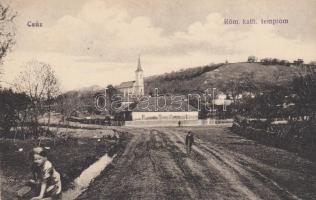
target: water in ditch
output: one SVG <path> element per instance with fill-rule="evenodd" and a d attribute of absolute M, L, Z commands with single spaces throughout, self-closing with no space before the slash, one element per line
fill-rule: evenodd
<path fill-rule="evenodd" d="M 87 188 L 94 178 L 95 178 L 111 163 L 113 159 L 116 155 L 112 157 L 108 156 L 108 154 L 106 154 L 100 158 L 81 173 L 79 177 L 77 177 L 74 181 L 74 187 L 70 189 L 63 193 L 62 198 L 62 199 L 67 200 L 73 200 L 79 196 L 83 191 L 87 189 Z"/>

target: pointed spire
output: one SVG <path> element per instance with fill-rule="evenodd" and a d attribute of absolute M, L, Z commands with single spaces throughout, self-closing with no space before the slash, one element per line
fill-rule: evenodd
<path fill-rule="evenodd" d="M 141 64 L 140 55 L 139 53 L 138 60 L 138 64 L 136 72 L 141 71 L 143 71 L 141 67 Z"/>

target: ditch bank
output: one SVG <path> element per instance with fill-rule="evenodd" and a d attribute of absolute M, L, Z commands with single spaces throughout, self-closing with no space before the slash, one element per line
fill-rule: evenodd
<path fill-rule="evenodd" d="M 95 178 L 100 175 L 100 174 L 112 161 L 116 156 L 116 154 L 113 155 L 113 157 L 108 156 L 108 154 L 103 155 L 101 158 L 91 165 L 80 174 L 80 176 L 75 179 L 73 183 L 74 187 L 70 188 L 70 189 L 63 193 L 62 197 L 63 199 L 72 200 L 76 199 L 81 193 L 87 189 L 91 182 L 93 182 L 94 178 Z"/>

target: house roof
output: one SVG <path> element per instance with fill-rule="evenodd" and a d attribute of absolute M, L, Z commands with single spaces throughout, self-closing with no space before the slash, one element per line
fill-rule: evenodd
<path fill-rule="evenodd" d="M 174 98 L 166 96 L 162 96 L 160 97 L 146 97 L 142 98 L 135 108 L 131 111 L 136 112 L 191 112 L 198 111 L 198 109 L 188 104 L 188 103 L 187 99 L 181 98 Z M 157 102 L 158 100 L 158 104 L 157 106 Z"/>
<path fill-rule="evenodd" d="M 132 88 L 135 81 L 129 81 L 125 82 L 123 82 L 117 87 L 120 88 Z"/>

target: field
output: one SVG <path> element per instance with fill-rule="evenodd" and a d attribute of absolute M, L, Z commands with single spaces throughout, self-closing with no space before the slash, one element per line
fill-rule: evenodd
<path fill-rule="evenodd" d="M 265 146 L 232 133 L 228 127 L 214 127 L 158 128 L 132 128 L 122 127 L 117 130 L 121 132 L 128 132 L 119 149 L 118 154 L 113 161 L 90 185 L 77 199 L 83 200 L 104 199 L 316 199 L 316 163 L 300 157 L 296 154 L 279 149 Z M 64 170 L 65 174 L 69 174 L 69 170 L 80 166 L 76 174 L 69 178 L 68 182 L 74 179 L 85 168 L 94 161 L 95 157 L 103 153 L 98 154 L 95 149 L 95 141 L 91 134 L 88 138 L 77 137 L 83 144 L 78 146 L 68 147 L 64 145 L 56 146 L 54 160 L 59 168 Z M 13 146 L 9 141 L 1 141 L 1 171 L 5 178 L 1 186 L 3 198 L 8 197 L 21 184 L 19 180 L 26 177 L 27 171 L 25 167 L 27 160 L 17 152 L 10 153 L 2 145 Z M 195 135 L 195 143 L 192 154 L 188 156 L 185 150 L 184 141 L 185 135 L 191 129 Z M 12 158 L 22 165 L 12 165 L 7 159 Z M 89 157 L 94 157 L 89 164 L 82 160 Z M 81 158 L 66 160 L 80 153 Z M 58 148 L 65 148 L 59 151 L 68 152 L 67 154 L 58 153 Z"/>

